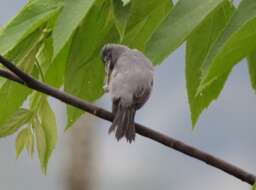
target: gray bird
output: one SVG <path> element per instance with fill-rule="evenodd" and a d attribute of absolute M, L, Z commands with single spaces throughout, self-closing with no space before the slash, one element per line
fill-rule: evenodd
<path fill-rule="evenodd" d="M 112 100 L 112 112 L 115 116 L 111 126 L 109 130 L 109 133 L 116 131 L 115 135 L 118 141 L 123 137 L 126 137 L 127 141 L 131 143 L 135 138 L 135 130 L 134 119 L 136 110 L 140 109 L 144 105 L 148 99 L 150 95 L 152 90 L 153 82 L 154 69 L 150 60 L 141 52 L 135 49 L 131 49 L 126 46 L 122 45 L 114 44 L 107 44 L 102 48 L 101 53 L 101 57 L 104 64 L 106 73 L 104 85 L 104 91 L 110 93 Z"/>

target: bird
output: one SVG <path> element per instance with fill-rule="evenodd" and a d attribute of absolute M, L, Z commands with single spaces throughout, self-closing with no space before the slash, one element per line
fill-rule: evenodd
<path fill-rule="evenodd" d="M 134 120 L 136 111 L 142 107 L 146 103 L 150 96 L 153 88 L 154 68 L 152 62 L 140 51 L 136 49 L 132 49 L 124 45 L 118 44 L 105 44 L 101 49 L 101 58 L 105 68 L 105 77 L 104 84 L 103 88 L 105 93 L 109 93 L 112 100 L 112 111 L 114 118 L 108 132 L 111 133 L 115 131 L 115 136 L 118 141 L 124 137 L 130 143 L 135 140 L 136 133 L 135 124 Z"/>

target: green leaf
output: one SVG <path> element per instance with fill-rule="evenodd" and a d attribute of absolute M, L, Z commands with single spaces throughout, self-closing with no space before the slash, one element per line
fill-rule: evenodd
<path fill-rule="evenodd" d="M 93 4 L 95 0 L 64 0 L 64 8 L 60 14 L 57 20 L 57 22 L 54 28 L 53 33 L 53 43 L 54 55 L 53 57 L 55 58 L 65 46 L 68 42 L 75 31 L 83 19 L 86 15 L 88 11 Z"/>
<path fill-rule="evenodd" d="M 198 92 L 202 91 L 203 89 L 217 79 L 222 77 L 228 73 L 233 67 L 237 63 L 243 58 L 249 55 L 255 51 L 256 47 L 256 43 L 251 43 L 256 41 L 256 32 L 255 34 L 256 26 L 256 0 L 242 0 L 238 8 L 233 15 L 229 23 L 225 28 L 223 32 L 211 48 L 203 64 L 203 78 L 199 88 Z"/>
<path fill-rule="evenodd" d="M 29 1 L 27 4 L 17 15 L 0 33 L 0 54 L 5 55 L 30 34 L 38 28 L 49 19 L 57 14 L 61 5 L 58 0 L 44 0 L 46 1 L 39 0 L 35 0 L 33 1 Z"/>
<path fill-rule="evenodd" d="M 125 6 L 130 3 L 131 0 L 121 0 L 123 4 L 123 6 Z"/>
<path fill-rule="evenodd" d="M 65 91 L 71 91 L 71 93 L 86 100 L 91 102 L 96 100 L 103 95 L 103 90 L 104 70 L 102 63 L 100 59 L 97 57 L 91 60 L 90 59 L 90 63 L 85 63 L 85 65 L 80 67 L 82 68 L 81 69 L 76 71 L 76 75 L 74 75 L 72 81 L 68 81 L 68 79 L 65 79 L 66 81 Z M 68 106 L 67 108 L 68 122 L 67 128 L 68 127 L 70 127 L 75 121 L 84 112 L 80 110 L 71 106 Z M 77 81 L 74 83 L 75 79 Z M 69 84 L 71 83 L 72 85 Z"/>
<path fill-rule="evenodd" d="M 113 10 L 115 20 L 115 24 L 116 24 L 118 30 L 121 37 L 121 39 L 123 39 L 127 22 L 130 14 L 131 4 L 130 2 L 129 4 L 124 6 L 124 5 L 121 0 L 112 0 Z"/>
<path fill-rule="evenodd" d="M 49 69 L 49 68 L 52 63 L 53 48 L 52 45 L 52 38 L 50 37 L 45 40 L 44 41 L 41 46 L 38 52 L 37 53 L 36 57 L 37 63 L 37 68 L 41 74 L 39 75 L 44 75 L 40 77 L 42 78 L 40 79 L 45 80 L 45 75 Z M 44 80 L 43 82 L 45 82 Z"/>
<path fill-rule="evenodd" d="M 6 58 L 11 61 L 15 64 L 17 65 L 21 65 L 24 60 L 30 53 L 33 49 L 38 47 L 38 42 L 39 44 L 42 39 L 42 34 L 40 30 L 41 29 L 39 29 L 32 33 L 26 38 L 21 42 L 16 45 L 15 48 L 14 48 L 5 55 Z M 0 89 L 7 80 L 6 79 L 1 77 L 0 80 Z"/>
<path fill-rule="evenodd" d="M 10 117 L 13 113 L 15 113 L 22 104 L 26 99 L 27 97 L 32 91 L 26 87 L 11 81 L 7 81 L 2 84 L 2 85 L 0 89 L 0 99 L 5 100 L 0 102 L 0 125 L 4 123 L 6 119 Z M 35 32 L 24 41 L 24 45 L 19 44 L 15 49 L 8 53 L 7 57 L 11 60 L 15 60 L 14 64 L 15 63 L 20 66 L 21 69 L 29 74 L 31 74 L 31 73 L 33 69 L 35 60 L 35 56 L 41 44 L 42 40 L 40 32 Z M 20 50 L 20 52 L 17 51 Z M 33 41 L 30 40 L 35 40 Z"/>
<path fill-rule="evenodd" d="M 47 146 L 46 141 L 46 135 L 44 130 L 40 124 L 39 125 L 35 124 L 34 123 L 35 128 L 35 132 L 37 148 L 38 155 L 41 167 L 41 169 L 44 175 L 45 173 L 46 175 L 47 162 L 45 161 L 46 159 Z"/>
<path fill-rule="evenodd" d="M 202 111 L 209 106 L 212 101 L 217 98 L 221 91 L 224 85 L 227 75 L 220 78 L 202 92 L 200 96 L 195 96 L 200 83 L 201 77 L 201 68 L 204 59 L 209 51 L 210 47 L 221 33 L 223 29 L 227 23 L 234 10 L 233 5 L 228 1 L 224 1 L 222 5 L 208 16 L 197 28 L 189 37 L 186 44 L 186 75 L 187 91 L 190 108 L 191 114 L 192 125 L 195 126 L 197 120 Z"/>
<path fill-rule="evenodd" d="M 162 19 L 164 18 L 161 18 L 167 16 L 167 13 L 169 13 L 172 6 L 172 1 L 168 0 L 168 1 L 165 0 L 160 2 L 156 0 L 153 0 L 149 1 L 146 3 L 143 1 L 137 0 L 133 0 L 128 21 L 127 22 L 126 31 L 128 31 L 135 27 L 136 25 L 146 19 L 149 19 L 146 17 L 148 17 L 153 13 L 155 13 L 155 9 L 157 9 L 160 7 L 161 7 L 164 15 L 159 18 Z M 159 16 L 158 14 L 157 16 Z"/>
<path fill-rule="evenodd" d="M 70 52 L 71 39 L 64 47 L 57 56 L 52 62 L 47 70 L 45 78 L 46 78 L 46 83 L 57 88 L 59 88 L 64 82 L 65 67 L 68 60 L 69 50 Z M 51 50 L 51 47 L 49 47 L 48 51 Z"/>
<path fill-rule="evenodd" d="M 53 60 L 53 41 L 51 36 L 46 39 L 42 45 L 42 46 L 37 54 L 37 57 L 38 63 L 41 69 L 45 81 L 44 82 L 48 84 L 57 88 L 61 86 L 62 85 L 64 81 L 65 65 L 66 65 L 69 53 L 71 41 L 68 43 L 66 45 L 61 51 L 57 57 Z"/>
<path fill-rule="evenodd" d="M 32 33 L 21 42 L 17 44 L 16 44 L 15 48 L 14 48 L 5 55 L 5 57 L 14 63 L 14 64 L 19 65 L 23 62 L 33 50 L 33 49 L 37 48 L 38 50 L 38 45 L 43 39 L 43 34 L 41 30 L 42 29 L 38 29 Z"/>
<path fill-rule="evenodd" d="M 6 122 L 6 121 L 11 115 L 15 113 L 25 100 L 27 96 L 31 93 L 31 90 L 16 83 L 9 81 L 8 81 L 1 87 L 0 92 L 0 99 L 3 100 L 0 104 L 0 125 L 1 125 Z"/>
<path fill-rule="evenodd" d="M 16 138 L 16 157 L 17 159 L 25 147 L 26 145 L 27 138 L 28 128 L 24 128 L 26 129 L 21 130 L 18 134 Z"/>
<path fill-rule="evenodd" d="M 223 0 L 192 0 L 194 1 L 188 0 L 180 0 L 173 8 L 169 15 L 165 19 L 156 30 L 146 47 L 146 55 L 151 59 L 154 64 L 158 64 L 162 62 L 164 58 L 165 58 L 184 42 L 186 39 L 203 20 L 223 2 Z"/>
<path fill-rule="evenodd" d="M 248 68 L 250 76 L 251 82 L 251 84 L 254 90 L 256 90 L 256 53 L 251 54 L 248 58 Z"/>
<path fill-rule="evenodd" d="M 54 148 L 55 148 L 57 136 L 57 130 L 55 116 L 49 104 L 48 103 L 46 96 L 42 96 L 41 102 L 39 107 L 38 118 L 34 120 L 33 125 L 34 130 L 35 128 L 37 146 L 38 156 L 41 164 L 41 168 L 44 174 L 46 173 L 48 161 Z"/>
<path fill-rule="evenodd" d="M 252 187 L 252 190 L 256 190 L 256 185 L 255 183 Z"/>
<path fill-rule="evenodd" d="M 30 111 L 26 109 L 21 108 L 18 110 L 12 115 L 1 125 L 0 126 L 0 137 L 5 137 L 11 135 L 17 131 L 18 129 L 24 125 L 29 123 L 30 122 L 33 115 L 34 114 Z"/>
<path fill-rule="evenodd" d="M 136 0 L 131 1 L 128 5 L 124 6 L 120 0 L 113 0 L 113 7 L 115 19 L 115 22 L 119 30 L 121 38 L 121 43 L 125 44 L 132 48 L 136 48 L 142 50 L 144 50 L 146 43 L 153 33 L 156 28 L 167 15 L 169 13 L 172 6 L 172 1 L 168 0 L 159 1 L 155 0 L 151 0 L 146 3 L 144 1 Z"/>
<path fill-rule="evenodd" d="M 30 157 L 33 158 L 34 150 L 35 143 L 34 139 L 34 135 L 32 131 L 31 127 L 29 127 L 28 136 L 27 138 L 26 149 Z"/>
<path fill-rule="evenodd" d="M 97 0 L 82 23 L 78 30 L 74 35 L 70 51 L 70 55 L 66 67 L 65 79 L 64 84 L 65 91 L 84 99 L 89 101 L 93 101 L 99 98 L 103 93 L 103 88 L 104 68 L 99 56 L 101 47 L 110 39 L 114 38 L 119 37 L 117 33 L 112 30 L 114 25 L 111 8 L 111 0 Z M 69 105 L 67 110 L 68 116 L 68 127 L 81 115 L 82 111 L 79 110 L 70 106 Z"/>
<path fill-rule="evenodd" d="M 18 134 L 16 138 L 16 158 L 18 158 L 23 150 L 25 149 L 23 148 L 26 148 L 29 154 L 32 156 L 34 149 L 34 142 L 33 138 L 34 139 L 32 131 L 30 127 L 29 127 L 22 129 Z"/>
<path fill-rule="evenodd" d="M 41 125 L 44 130 L 46 135 L 47 149 L 48 149 L 47 152 L 46 159 L 48 162 L 48 159 L 51 153 L 54 148 L 56 143 L 57 133 L 57 127 L 56 122 L 55 115 L 50 106 L 48 102 L 46 97 L 43 97 L 43 99 L 41 105 L 39 109 L 39 115 L 41 123 Z"/>
<path fill-rule="evenodd" d="M 143 50 L 145 49 L 146 43 L 150 38 L 155 30 L 166 16 L 167 16 L 170 11 L 172 7 L 172 2 L 169 0 L 164 0 L 160 1 L 156 0 L 152 0 L 146 3 L 143 1 L 139 0 L 135 0 L 131 2 L 131 8 L 129 18 L 127 21 L 127 25 L 125 29 L 125 35 L 123 41 L 123 43 L 128 45 L 129 47 L 138 49 Z"/>

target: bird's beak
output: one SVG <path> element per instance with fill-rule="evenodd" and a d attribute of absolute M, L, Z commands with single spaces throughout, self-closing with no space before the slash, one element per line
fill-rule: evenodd
<path fill-rule="evenodd" d="M 104 91 L 107 92 L 110 90 L 108 88 L 109 84 L 111 75 L 110 66 L 110 61 L 107 61 L 105 66 L 106 66 L 105 70 L 106 72 L 106 76 L 105 80 Z"/>
<path fill-rule="evenodd" d="M 107 84 L 109 84 L 111 72 L 110 69 L 110 61 L 108 61 L 107 64 L 107 69 L 106 69 L 107 71 L 106 75 L 107 73 Z"/>

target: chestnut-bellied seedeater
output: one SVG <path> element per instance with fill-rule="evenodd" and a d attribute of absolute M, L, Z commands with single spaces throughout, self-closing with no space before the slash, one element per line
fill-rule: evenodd
<path fill-rule="evenodd" d="M 135 49 L 131 49 L 126 46 L 117 44 L 105 44 L 101 51 L 101 57 L 105 67 L 106 77 L 105 75 L 104 91 L 110 93 L 112 100 L 112 111 L 115 116 L 109 131 L 109 133 L 116 130 L 115 135 L 118 141 L 123 137 L 126 137 L 127 141 L 131 143 L 135 138 L 135 128 L 134 119 L 136 110 L 140 109 L 146 102 L 151 94 L 153 83 L 154 69 L 152 64 L 150 60 L 141 52 Z"/>

